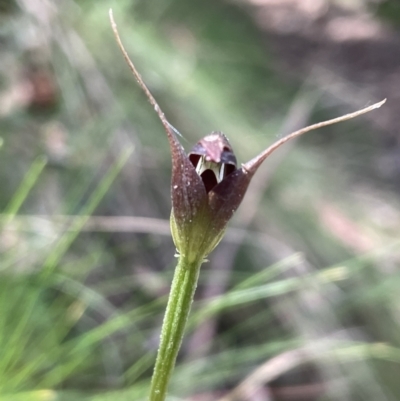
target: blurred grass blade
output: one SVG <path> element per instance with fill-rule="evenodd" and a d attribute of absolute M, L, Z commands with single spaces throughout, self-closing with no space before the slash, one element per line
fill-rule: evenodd
<path fill-rule="evenodd" d="M 15 194 L 6 207 L 4 213 L 6 216 L 5 222 L 9 222 L 18 212 L 23 203 L 27 197 L 30 191 L 34 185 L 37 181 L 39 177 L 47 163 L 47 158 L 43 156 L 39 156 L 33 163 L 31 167 L 17 190 Z"/>
<path fill-rule="evenodd" d="M 213 299 L 208 302 L 194 314 L 191 320 L 191 324 L 195 324 L 228 308 L 253 302 L 259 300 L 282 295 L 304 288 L 307 284 L 308 280 L 315 280 L 321 285 L 332 282 L 346 280 L 349 275 L 349 271 L 343 267 L 335 267 L 322 270 L 314 274 L 309 274 L 308 276 L 287 278 L 269 283 L 251 287 L 245 286 L 245 288 L 239 287 Z M 299 254 L 293 256 L 295 259 L 289 258 L 285 260 L 290 263 L 299 258 Z"/>
<path fill-rule="evenodd" d="M 301 253 L 296 253 L 271 265 L 257 273 L 242 281 L 233 288 L 233 290 L 243 290 L 255 286 L 260 285 L 260 283 L 271 281 L 283 272 L 302 262 L 304 258 Z"/>
<path fill-rule="evenodd" d="M 43 266 L 42 276 L 47 277 L 54 269 L 57 264 L 73 242 L 79 234 L 83 227 L 107 192 L 115 179 L 127 161 L 133 150 L 133 148 L 129 148 L 124 152 L 116 163 L 110 169 L 92 194 L 87 203 L 82 209 L 80 214 L 82 215 L 82 219 L 74 219 L 71 226 L 68 231 L 65 232 L 53 249 L 47 258 Z"/>

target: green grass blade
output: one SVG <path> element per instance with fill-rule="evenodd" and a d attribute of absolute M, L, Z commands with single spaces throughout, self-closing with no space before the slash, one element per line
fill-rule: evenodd
<path fill-rule="evenodd" d="M 42 277 L 48 277 L 54 269 L 57 264 L 73 242 L 79 234 L 81 230 L 109 189 L 115 179 L 125 164 L 132 152 L 134 148 L 129 148 L 122 154 L 120 158 L 108 172 L 91 196 L 86 204 L 81 211 L 82 219 L 74 219 L 71 228 L 63 235 L 55 246 L 53 250 L 47 258 L 43 266 Z"/>
<path fill-rule="evenodd" d="M 30 191 L 37 181 L 39 177 L 47 163 L 47 158 L 43 156 L 39 156 L 33 163 L 31 167 L 17 190 L 15 194 L 6 207 L 4 213 L 7 216 L 6 221 L 10 221 L 18 212 L 23 203 L 26 199 Z"/>

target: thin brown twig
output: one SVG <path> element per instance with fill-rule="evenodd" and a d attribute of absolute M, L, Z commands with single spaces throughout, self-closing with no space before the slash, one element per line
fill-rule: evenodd
<path fill-rule="evenodd" d="M 264 363 L 256 369 L 244 380 L 240 384 L 227 394 L 217 401 L 234 401 L 247 399 L 251 399 L 251 395 L 264 385 L 269 382 L 275 379 L 284 373 L 300 365 L 310 361 L 314 356 L 303 349 L 298 349 L 285 352 L 271 359 Z"/>
<path fill-rule="evenodd" d="M 332 336 L 321 339 L 313 343 L 299 348 L 286 351 L 270 359 L 263 363 L 255 369 L 239 384 L 233 389 L 222 397 L 216 401 L 241 401 L 251 399 L 252 394 L 256 392 L 259 388 L 264 386 L 293 369 L 305 364 L 313 362 L 322 358 L 326 358 L 331 353 L 336 354 L 338 348 L 344 345 L 351 346 L 352 342 L 346 342 Z"/>

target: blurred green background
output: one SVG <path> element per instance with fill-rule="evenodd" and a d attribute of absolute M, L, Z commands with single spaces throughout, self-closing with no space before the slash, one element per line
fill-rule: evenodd
<path fill-rule="evenodd" d="M 169 232 L 170 194 L 170 154 L 163 127 L 132 76 L 114 40 L 107 15 L 111 6 L 123 41 L 131 57 L 171 123 L 183 134 L 182 143 L 187 150 L 210 131 L 221 130 L 229 137 L 239 161 L 247 161 L 277 139 L 308 124 L 344 114 L 388 97 L 388 104 L 364 117 L 313 132 L 281 149 L 267 160 L 256 176 L 222 243 L 203 267 L 191 317 L 170 390 L 170 400 L 222 401 L 317 400 L 398 400 L 400 396 L 400 252 L 399 245 L 400 209 L 398 117 L 400 74 L 400 8 L 396 0 L 330 0 L 164 1 L 144 0 L 93 1 L 10 0 L 0 2 L 0 344 L 0 401 L 102 400 L 145 400 L 156 352 L 163 313 L 175 262 L 173 245 Z"/>

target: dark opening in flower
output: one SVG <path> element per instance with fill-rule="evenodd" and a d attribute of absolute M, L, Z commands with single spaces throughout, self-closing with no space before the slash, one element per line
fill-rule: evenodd
<path fill-rule="evenodd" d="M 208 193 L 227 176 L 236 170 L 237 161 L 231 146 L 225 135 L 222 132 L 216 131 L 202 139 L 195 145 L 189 155 L 189 159 L 195 168 L 197 173 L 201 178 L 207 193 Z"/>

